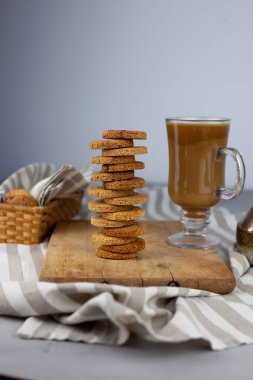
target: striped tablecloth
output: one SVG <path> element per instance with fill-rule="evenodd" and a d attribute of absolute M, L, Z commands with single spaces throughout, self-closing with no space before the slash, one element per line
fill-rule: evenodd
<path fill-rule="evenodd" d="M 205 339 L 213 350 L 219 350 L 253 342 L 253 271 L 246 258 L 232 249 L 235 235 L 236 217 L 224 209 L 216 209 L 212 216 L 211 230 L 222 239 L 223 251 L 227 253 L 231 267 L 237 279 L 236 289 L 230 294 L 222 296 L 204 291 L 173 287 L 155 287 L 137 288 L 103 284 L 79 283 L 58 284 L 38 282 L 38 274 L 46 252 L 47 240 L 41 244 L 31 246 L 8 244 L 0 244 L 0 314 L 17 316 L 26 319 L 17 333 L 22 338 L 32 338 L 66 340 L 119 345 L 125 343 L 132 332 L 148 340 L 158 342 L 179 342 L 195 339 Z M 178 219 L 178 210 L 168 199 L 166 186 L 162 187 L 151 187 L 147 189 L 150 197 L 147 208 L 147 218 L 159 220 Z M 82 217 L 89 217 L 85 203 Z"/>

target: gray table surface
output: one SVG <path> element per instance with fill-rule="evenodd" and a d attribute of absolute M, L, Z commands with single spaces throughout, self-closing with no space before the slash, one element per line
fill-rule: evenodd
<path fill-rule="evenodd" d="M 251 365 L 253 356 L 253 344 L 219 352 L 212 352 L 204 341 L 194 341 L 178 344 L 155 344 L 144 341 L 136 337 L 132 337 L 128 343 L 121 347 L 92 345 L 81 343 L 34 340 L 24 340 L 17 337 L 16 332 L 23 321 L 18 318 L 0 317 L 0 374 L 7 376 L 18 378 L 40 380 L 65 380 L 94 379 L 126 380 L 143 379 L 148 380 L 170 378 L 177 380 L 186 378 L 190 379 L 221 380 L 231 380 L 240 378 L 244 380 L 252 379 Z M 244 191 L 239 199 L 222 203 L 234 213 L 247 211 L 253 203 L 253 192 Z"/>

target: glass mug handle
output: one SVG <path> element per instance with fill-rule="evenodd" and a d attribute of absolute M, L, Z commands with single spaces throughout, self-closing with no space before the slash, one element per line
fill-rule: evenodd
<path fill-rule="evenodd" d="M 235 162 L 236 168 L 236 181 L 233 187 L 234 188 L 219 187 L 219 185 L 216 189 L 216 195 L 222 199 L 228 200 L 231 199 L 238 197 L 239 195 L 243 189 L 245 181 L 245 165 L 242 157 L 240 153 L 234 148 L 225 148 L 219 147 L 217 150 L 216 159 L 218 159 L 223 156 L 230 156 L 233 160 Z"/>

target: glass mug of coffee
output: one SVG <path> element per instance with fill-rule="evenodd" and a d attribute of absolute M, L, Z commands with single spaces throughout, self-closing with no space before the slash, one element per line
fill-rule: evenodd
<path fill-rule="evenodd" d="M 236 149 L 227 147 L 227 143 L 230 125 L 230 119 L 226 118 L 172 118 L 166 119 L 169 153 L 169 181 L 168 188 L 170 197 L 173 202 L 182 207 L 181 221 L 184 227 L 183 231 L 168 237 L 168 242 L 177 247 L 197 249 L 209 249 L 219 244 L 219 239 L 207 232 L 207 227 L 209 223 L 210 208 L 217 204 L 221 199 L 230 199 L 238 197 L 244 187 L 245 177 L 245 166 L 241 155 Z M 236 181 L 232 188 L 225 188 L 225 160 L 226 156 L 230 156 L 234 160 L 236 169 Z"/>

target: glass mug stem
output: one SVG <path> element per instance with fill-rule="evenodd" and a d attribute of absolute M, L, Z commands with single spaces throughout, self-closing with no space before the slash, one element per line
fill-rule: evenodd
<path fill-rule="evenodd" d="M 202 212 L 198 212 L 199 216 L 195 214 L 194 218 L 190 217 L 188 211 L 183 209 L 182 208 L 181 215 L 181 222 L 183 223 L 184 227 L 185 234 L 189 236 L 206 236 L 207 231 L 207 227 L 210 222 L 210 210 L 207 210 Z"/>

